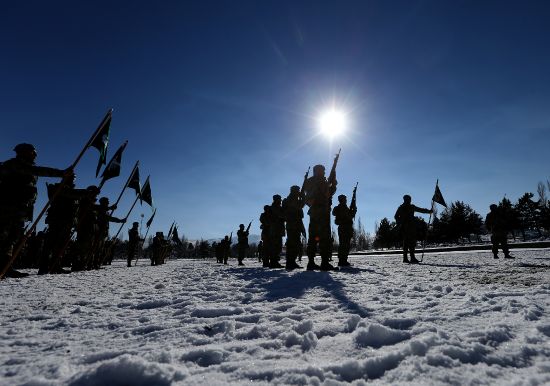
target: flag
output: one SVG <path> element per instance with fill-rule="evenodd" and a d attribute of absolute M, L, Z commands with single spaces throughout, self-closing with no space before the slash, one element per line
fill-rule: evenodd
<path fill-rule="evenodd" d="M 147 228 L 149 228 L 151 225 L 153 221 L 154 217 L 156 213 L 156 209 L 155 209 L 152 215 L 148 221 L 146 223 Z"/>
<path fill-rule="evenodd" d="M 447 207 L 447 205 L 438 186 L 437 182 L 436 184 L 435 191 L 432 200 L 433 201 L 445 207 Z"/>
<path fill-rule="evenodd" d="M 109 179 L 116 177 L 120 175 L 121 166 L 122 154 L 124 150 L 127 145 L 128 141 L 125 141 L 116 152 L 111 159 L 105 168 L 102 174 L 102 178 L 101 185 L 102 185 Z"/>
<path fill-rule="evenodd" d="M 141 191 L 141 200 L 146 202 L 147 203 L 153 208 L 153 202 L 150 184 L 149 177 L 148 177 L 145 182 Z"/>
<path fill-rule="evenodd" d="M 98 128 L 97 133 L 90 146 L 95 147 L 100 152 L 100 156 L 98 162 L 96 170 L 96 177 L 98 176 L 101 166 L 106 164 L 107 149 L 108 147 L 110 129 L 112 114 L 112 108 L 103 119 Z"/>
<path fill-rule="evenodd" d="M 175 223 L 176 222 L 173 222 L 168 233 L 168 238 L 170 238 L 173 231 L 173 230 Z"/>
<path fill-rule="evenodd" d="M 176 244 L 181 245 L 182 243 L 180 239 L 178 234 L 177 227 L 174 227 L 172 237 L 172 242 L 173 240 Z"/>
<path fill-rule="evenodd" d="M 131 175 L 128 180 L 127 187 L 131 188 L 135 190 L 137 196 L 140 197 L 141 192 L 141 188 L 139 170 L 138 161 L 135 166 L 133 170 Z"/>

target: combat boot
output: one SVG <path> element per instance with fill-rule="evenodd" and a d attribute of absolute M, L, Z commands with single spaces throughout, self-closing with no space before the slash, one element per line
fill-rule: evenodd
<path fill-rule="evenodd" d="M 515 257 L 514 257 L 509 254 L 505 254 L 504 258 L 507 259 L 515 259 Z"/>
<path fill-rule="evenodd" d="M 404 258 L 403 256 L 403 263 L 407 263 L 407 264 L 411 262 L 407 259 L 406 255 Z"/>
<path fill-rule="evenodd" d="M 421 262 L 414 257 L 416 256 L 411 256 L 410 260 L 410 264 L 418 264 Z"/>
<path fill-rule="evenodd" d="M 348 259 L 339 259 L 338 266 L 339 267 L 348 267 L 352 265 L 353 264 L 351 264 L 346 260 Z"/>
<path fill-rule="evenodd" d="M 320 268 L 321 271 L 337 271 L 338 269 L 339 268 L 335 267 L 328 262 L 322 262 Z"/>
<path fill-rule="evenodd" d="M 499 258 L 497 253 L 494 253 L 494 259 L 499 259 Z"/>
<path fill-rule="evenodd" d="M 283 266 L 277 261 L 272 261 L 271 263 L 270 261 L 269 268 L 284 268 L 284 266 Z"/>
<path fill-rule="evenodd" d="M 320 266 L 315 263 L 314 259 L 309 259 L 309 261 L 306 268 L 308 271 L 319 270 L 320 270 Z"/>
<path fill-rule="evenodd" d="M 5 277 L 12 278 L 20 278 L 29 276 L 29 274 L 18 271 L 12 268 L 9 268 L 7 272 L 5 273 Z"/>

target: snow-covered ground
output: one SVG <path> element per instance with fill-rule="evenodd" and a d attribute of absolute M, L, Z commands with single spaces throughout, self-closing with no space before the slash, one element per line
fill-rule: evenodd
<path fill-rule="evenodd" d="M 138 267 L 126 268 L 121 261 L 99 271 L 3 280 L 0 284 L 0 385 L 135 385 L 298 384 L 367 384 L 373 380 L 378 384 L 498 384 L 550 384 L 550 250 L 516 250 L 517 260 L 493 260 L 490 252 L 458 252 L 427 255 L 422 266 L 402 265 L 399 256 L 352 256 L 354 267 L 345 271 L 328 273 L 261 269 L 256 262 L 248 261 L 245 267 L 219 265 L 210 260 L 173 260 L 161 267 L 149 267 L 143 259 Z"/>

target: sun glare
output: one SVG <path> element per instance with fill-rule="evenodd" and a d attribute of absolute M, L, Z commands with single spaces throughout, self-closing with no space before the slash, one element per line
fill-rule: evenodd
<path fill-rule="evenodd" d="M 321 133 L 329 138 L 333 138 L 340 135 L 345 131 L 346 127 L 346 115 L 341 111 L 332 109 L 325 112 L 320 116 L 319 123 Z"/>

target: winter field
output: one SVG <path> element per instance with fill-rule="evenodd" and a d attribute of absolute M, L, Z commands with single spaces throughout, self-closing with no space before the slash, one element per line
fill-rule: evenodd
<path fill-rule="evenodd" d="M 327 273 L 262 269 L 255 261 L 245 261 L 246 267 L 237 267 L 234 259 L 226 267 L 209 260 L 170 260 L 165 266 L 150 267 L 145 260 L 128 270 L 120 260 L 100 271 L 10 279 L 0 282 L 0 385 L 163 385 L 282 384 L 302 385 L 377 384 L 529 385 L 550 384 L 550 249 L 513 250 L 516 260 L 493 259 L 490 252 L 451 252 L 426 255 L 422 266 L 403 265 L 399 256 L 351 256 L 353 267 L 344 271 Z"/>

